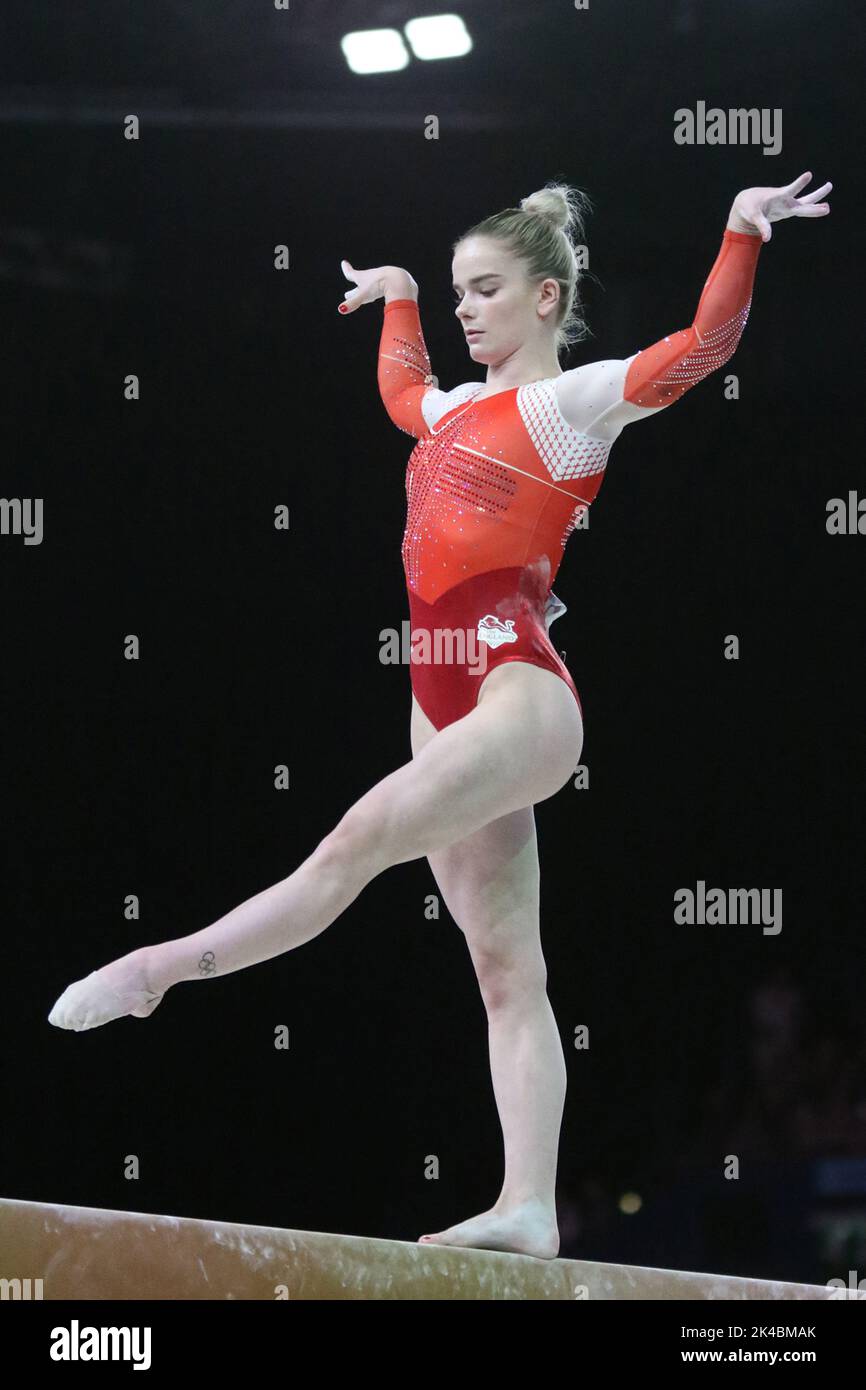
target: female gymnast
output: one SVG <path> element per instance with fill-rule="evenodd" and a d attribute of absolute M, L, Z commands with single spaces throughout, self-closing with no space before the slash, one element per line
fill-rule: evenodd
<path fill-rule="evenodd" d="M 384 297 L 378 371 L 380 394 L 393 422 L 416 439 L 407 470 L 408 516 L 402 551 L 408 590 L 412 639 L 411 759 L 360 798 L 296 871 L 198 932 L 133 951 L 67 987 L 47 1017 L 60 1028 L 84 1031 L 125 1015 L 147 1018 L 174 984 L 222 976 L 274 957 L 314 939 L 352 903 L 371 880 L 389 867 L 427 856 L 448 909 L 465 936 L 488 1017 L 490 1066 L 504 1143 L 504 1182 L 491 1209 L 420 1241 L 527 1253 L 548 1260 L 559 1253 L 554 1184 L 567 1074 L 562 1046 L 547 994 L 539 921 L 539 873 L 533 805 L 559 792 L 579 764 L 583 741 L 582 711 L 574 681 L 547 636 L 549 623 L 564 609 L 551 590 L 567 538 L 600 487 L 611 446 L 625 425 L 663 410 L 733 355 L 748 316 L 758 255 L 776 220 L 827 215 L 829 183 L 802 197 L 808 171 L 783 188 L 754 187 L 737 194 L 693 324 L 628 357 L 561 370 L 560 348 L 582 335 L 573 229 L 582 234 L 583 194 L 555 183 L 469 229 L 452 247 L 456 312 L 472 361 L 487 368 L 485 378 L 440 391 L 433 378 L 419 320 L 417 283 L 400 267 L 342 268 L 353 285 L 338 308 L 345 314 Z M 444 658 L 423 647 L 449 631 L 466 639 Z"/>

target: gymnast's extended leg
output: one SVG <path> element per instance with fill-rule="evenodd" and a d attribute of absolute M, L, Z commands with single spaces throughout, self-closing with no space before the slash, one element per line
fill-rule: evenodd
<path fill-rule="evenodd" d="M 387 867 L 421 857 L 461 839 L 496 818 L 553 795 L 568 779 L 578 760 L 582 738 L 581 716 L 567 685 L 553 673 L 524 663 L 508 663 L 488 673 L 475 710 L 438 733 L 421 754 L 375 785 L 349 809 L 335 828 L 289 877 L 254 896 L 211 925 L 189 935 L 134 951 L 67 987 L 48 1016 L 56 1026 L 82 1031 L 127 1014 L 147 1017 L 172 985 L 229 973 L 263 961 L 315 938 L 358 896 L 364 886 Z"/>

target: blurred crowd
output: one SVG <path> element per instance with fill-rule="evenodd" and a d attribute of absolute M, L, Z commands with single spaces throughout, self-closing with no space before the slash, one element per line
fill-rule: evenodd
<path fill-rule="evenodd" d="M 747 1177 L 764 1164 L 779 1186 L 790 1181 L 797 1194 L 786 1216 L 792 1246 L 814 1228 L 815 1197 L 806 1198 L 810 1160 L 866 1158 L 866 1029 L 863 1011 L 842 1005 L 828 1011 L 787 965 L 780 965 L 753 987 L 745 1003 L 745 1028 L 717 1065 L 708 1069 L 700 1091 L 693 1082 L 676 1102 L 666 1097 L 667 1108 L 678 1116 L 676 1123 L 659 1122 L 648 1145 L 635 1136 L 637 1156 L 619 1172 L 562 1173 L 558 1202 L 562 1257 L 655 1263 L 626 1230 L 636 1224 L 626 1216 L 630 1187 L 651 1206 L 661 1204 L 663 1226 L 678 1209 L 683 1227 L 695 1221 L 695 1208 L 704 1206 L 703 1190 L 715 1190 L 727 1156 L 736 1154 Z M 866 1236 L 866 1162 L 861 1186 L 849 1194 L 847 1227 L 837 1235 L 859 1247 Z M 751 1247 L 746 1240 L 742 1248 L 760 1269 L 760 1248 L 770 1231 L 753 1231 Z M 694 1258 L 715 1261 L 718 1240 L 703 1244 L 698 1234 Z M 737 1259 L 736 1232 L 731 1232 L 730 1258 Z M 648 1251 L 657 1249 L 656 1236 L 646 1231 Z M 835 1260 L 831 1272 L 838 1273 L 845 1261 Z"/>
<path fill-rule="evenodd" d="M 696 1162 L 729 1152 L 754 1158 L 780 1159 L 819 1156 L 866 1156 L 866 1029 L 862 1010 L 848 1016 L 841 1008 L 831 1020 L 821 1016 L 804 986 L 795 979 L 791 969 L 783 964 L 753 989 L 748 1002 L 748 1025 L 743 1049 L 736 1049 L 708 1086 L 699 1107 L 698 1121 L 692 1143 L 687 1146 L 689 1160 Z"/>

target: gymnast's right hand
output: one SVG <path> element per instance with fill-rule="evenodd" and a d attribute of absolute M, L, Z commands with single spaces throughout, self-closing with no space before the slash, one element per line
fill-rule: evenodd
<path fill-rule="evenodd" d="M 384 296 L 388 298 L 403 297 L 417 299 L 418 285 L 407 271 L 399 267 L 387 265 L 369 269 L 357 269 L 344 259 L 340 262 L 345 277 L 355 283 L 356 288 L 345 292 L 344 302 L 338 306 L 339 312 L 346 314 L 367 303 L 371 303 Z"/>

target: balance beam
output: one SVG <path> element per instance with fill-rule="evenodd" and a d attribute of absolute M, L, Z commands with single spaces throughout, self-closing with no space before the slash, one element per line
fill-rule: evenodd
<path fill-rule="evenodd" d="M 550 1261 L 514 1254 L 215 1221 L 0 1198 L 0 1299 L 91 1300 L 542 1300 L 720 1300 L 828 1299 L 835 1291 L 824 1286 L 565 1259 Z"/>

